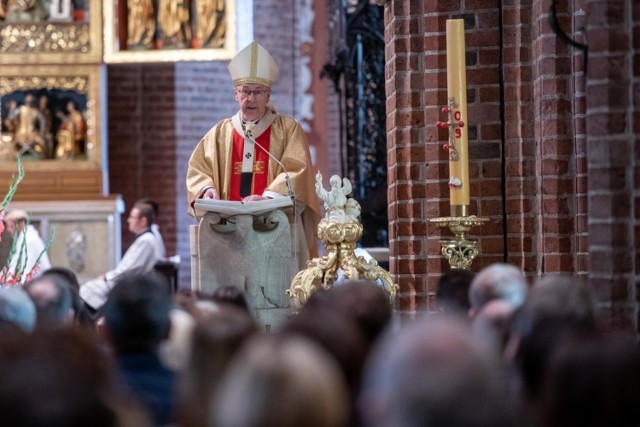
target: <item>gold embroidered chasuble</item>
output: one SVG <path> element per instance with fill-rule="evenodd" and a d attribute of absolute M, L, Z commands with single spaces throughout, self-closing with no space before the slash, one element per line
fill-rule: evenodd
<path fill-rule="evenodd" d="M 302 223 L 311 258 L 317 256 L 317 227 L 320 217 L 320 208 L 315 189 L 315 179 L 305 134 L 298 122 L 290 117 L 277 115 L 270 126 L 270 141 L 269 152 L 283 164 L 288 174 L 295 199 L 304 204 L 305 208 L 302 214 Z M 193 215 L 192 203 L 200 196 L 205 188 L 214 187 L 222 200 L 229 200 L 231 175 L 234 171 L 231 159 L 234 129 L 232 119 L 228 118 L 221 121 L 210 130 L 197 145 L 189 161 L 186 180 L 189 206 L 189 213 Z M 288 192 L 284 174 L 280 165 L 270 157 L 268 167 L 267 190 L 287 196 Z M 266 114 L 276 114 L 270 111 Z"/>

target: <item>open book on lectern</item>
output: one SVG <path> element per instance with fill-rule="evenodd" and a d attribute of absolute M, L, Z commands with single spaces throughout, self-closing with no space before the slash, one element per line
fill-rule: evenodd
<path fill-rule="evenodd" d="M 201 214 L 208 212 L 213 212 L 218 213 L 221 217 L 225 217 L 244 214 L 257 216 L 266 214 L 268 212 L 275 210 L 293 206 L 292 200 L 288 197 L 281 197 L 277 198 L 247 202 L 207 199 L 200 199 L 195 201 L 195 208 Z"/>

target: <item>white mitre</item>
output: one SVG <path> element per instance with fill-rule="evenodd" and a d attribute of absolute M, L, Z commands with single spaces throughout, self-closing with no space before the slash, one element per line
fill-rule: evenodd
<path fill-rule="evenodd" d="M 256 42 L 252 42 L 238 53 L 230 62 L 228 68 L 235 87 L 241 84 L 259 84 L 271 87 L 278 75 L 279 68 L 275 61 L 266 49 Z"/>

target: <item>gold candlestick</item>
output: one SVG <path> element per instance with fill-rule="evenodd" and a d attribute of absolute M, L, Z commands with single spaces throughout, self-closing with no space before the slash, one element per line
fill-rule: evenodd
<path fill-rule="evenodd" d="M 454 240 L 441 240 L 442 255 L 449 260 L 450 268 L 456 268 L 469 269 L 472 262 L 479 253 L 478 242 L 467 239 L 468 234 L 472 227 L 481 225 L 489 220 L 490 218 L 473 216 L 449 217 L 442 217 L 430 219 L 429 221 L 441 227 L 448 226 L 455 236 Z"/>

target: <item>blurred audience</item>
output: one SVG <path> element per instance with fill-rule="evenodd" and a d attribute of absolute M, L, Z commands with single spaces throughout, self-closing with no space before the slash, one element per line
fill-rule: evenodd
<path fill-rule="evenodd" d="M 247 312 L 236 307 L 223 305 L 217 312 L 212 313 L 196 325 L 193 332 L 189 362 L 181 378 L 179 392 L 179 418 L 181 427 L 192 427 L 205 426 L 211 417 L 210 408 L 213 402 L 217 399 L 216 392 L 227 369 L 240 347 L 252 336 L 259 332 L 259 327 L 251 315 Z"/>
<path fill-rule="evenodd" d="M 170 286 L 167 280 L 159 274 L 152 272 L 140 275 L 126 275 L 121 277 L 110 292 L 103 309 L 105 333 L 113 350 L 123 388 L 139 400 L 149 412 L 156 425 L 167 425 L 174 421 L 174 399 L 176 375 L 162 363 L 158 353 L 161 342 L 168 337 L 170 326 L 170 310 L 172 304 Z"/>
<path fill-rule="evenodd" d="M 224 427 L 347 427 L 347 395 L 338 369 L 332 359 L 320 349 L 310 342 L 301 338 L 262 335 L 251 340 L 240 352 L 229 368 L 211 412 L 212 419 L 208 426 Z"/>
<path fill-rule="evenodd" d="M 438 290 L 440 312 L 392 326 L 392 306 L 385 291 L 373 282 L 351 281 L 312 293 L 300 312 L 289 317 L 275 334 L 264 334 L 248 307 L 246 295 L 236 288 L 222 287 L 212 294 L 181 289 L 173 295 L 166 277 L 153 272 L 121 275 L 108 295 L 95 326 L 90 320 L 78 295 L 78 281 L 72 270 L 54 267 L 22 286 L 0 287 L 0 425 L 28 427 L 145 427 L 149 426 L 182 427 L 414 427 L 559 427 L 615 425 L 624 427 L 640 425 L 640 351 L 636 338 L 601 332 L 590 287 L 570 276 L 545 275 L 528 288 L 522 272 L 508 264 L 493 264 L 477 274 L 452 269 L 441 277 Z M 463 296 L 468 285 L 468 302 Z"/>
<path fill-rule="evenodd" d="M 280 328 L 280 335 L 287 336 L 302 337 L 316 344 L 328 354 L 337 365 L 348 394 L 348 405 L 350 421 L 350 425 L 359 425 L 358 415 L 355 409 L 355 402 L 361 385 L 362 371 L 367 355 L 369 347 L 368 339 L 353 315 L 349 315 L 329 305 L 329 295 L 334 291 L 332 287 L 329 291 L 318 293 L 314 292 L 307 303 L 298 314 L 290 317 Z M 347 283 L 340 286 L 349 286 Z"/>
<path fill-rule="evenodd" d="M 542 383 L 541 426 L 552 427 L 566 427 L 603 426 L 630 427 L 640 425 L 640 352 L 637 341 L 632 337 L 625 337 L 613 334 L 608 336 L 599 335 L 567 340 L 560 343 L 550 358 L 548 368 Z"/>
<path fill-rule="evenodd" d="M 597 325 L 593 300 L 589 288 L 579 280 L 565 276 L 546 276 L 533 285 L 523 305 L 517 313 L 513 321 L 510 341 L 506 350 L 507 356 L 513 364 L 515 371 L 515 392 L 520 402 L 521 409 L 525 415 L 536 423 L 540 422 L 541 404 L 543 400 L 542 382 L 545 377 L 550 358 L 560 344 L 570 339 L 593 336 L 597 331 Z"/>
<path fill-rule="evenodd" d="M 0 333 L 0 426 L 40 427 L 145 427 L 150 425 L 141 410 L 130 401 L 123 400 L 114 386 L 112 366 L 107 356 L 98 346 L 92 334 L 71 328 L 41 330 L 30 336 Z"/>
<path fill-rule="evenodd" d="M 365 426 L 374 427 L 496 427 L 513 425 L 509 407 L 498 354 L 491 346 L 475 340 L 467 321 L 450 316 L 432 316 L 417 321 L 386 337 L 374 353 L 367 367 L 360 405 Z"/>

